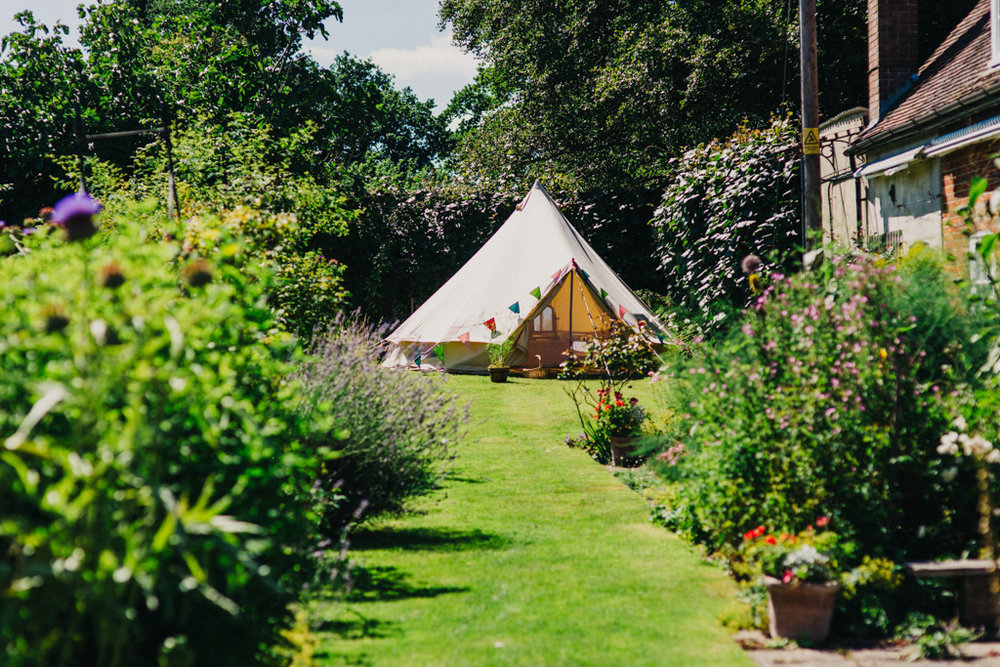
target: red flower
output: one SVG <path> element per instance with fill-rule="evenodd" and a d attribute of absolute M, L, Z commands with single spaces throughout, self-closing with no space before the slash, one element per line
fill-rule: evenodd
<path fill-rule="evenodd" d="M 769 545 L 776 545 L 777 541 L 775 537 L 772 535 L 768 535 L 768 536 L 764 538 L 764 542 Z"/>
<path fill-rule="evenodd" d="M 826 527 L 829 523 L 829 517 L 825 516 L 821 516 L 817 518 L 815 522 L 817 527 Z"/>
<path fill-rule="evenodd" d="M 786 584 L 791 583 L 795 579 L 795 575 L 790 570 L 786 570 L 782 578 L 782 582 Z"/>
<path fill-rule="evenodd" d="M 754 536 L 758 537 L 762 536 L 766 531 L 766 529 L 764 525 L 759 525 L 755 530 L 756 535 Z"/>
<path fill-rule="evenodd" d="M 743 537 L 744 541 L 749 541 L 753 540 L 756 536 L 756 535 L 755 531 L 751 530 L 744 533 Z"/>
<path fill-rule="evenodd" d="M 629 401 L 630 405 L 634 406 L 635 405 L 638 403 L 638 399 L 633 397 Z"/>

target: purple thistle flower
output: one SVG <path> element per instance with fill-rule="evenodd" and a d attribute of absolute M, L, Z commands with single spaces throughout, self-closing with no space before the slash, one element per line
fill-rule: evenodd
<path fill-rule="evenodd" d="M 97 232 L 92 217 L 102 209 L 97 202 L 85 192 L 81 191 L 62 198 L 53 208 L 51 219 L 53 223 L 62 225 L 65 230 L 67 240 L 71 241 L 87 239 Z"/>
<path fill-rule="evenodd" d="M 757 256 L 753 254 L 749 254 L 742 260 L 741 267 L 745 274 L 758 274 L 763 265 L 761 259 Z"/>

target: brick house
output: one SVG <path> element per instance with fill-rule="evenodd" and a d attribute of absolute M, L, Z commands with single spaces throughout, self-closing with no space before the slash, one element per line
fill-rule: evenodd
<path fill-rule="evenodd" d="M 922 65 L 918 60 L 917 0 L 869 0 L 869 120 L 866 128 L 854 137 L 847 154 L 865 163 L 854 172 L 864 193 L 863 220 L 866 234 L 897 238 L 904 248 L 918 242 L 946 251 L 955 258 L 956 270 L 964 272 L 970 247 L 979 239 L 974 233 L 971 238 L 956 211 L 967 203 L 970 181 L 979 174 L 988 177 L 990 190 L 1000 186 L 1000 173 L 990 159 L 1000 153 L 1000 0 L 980 0 Z"/>

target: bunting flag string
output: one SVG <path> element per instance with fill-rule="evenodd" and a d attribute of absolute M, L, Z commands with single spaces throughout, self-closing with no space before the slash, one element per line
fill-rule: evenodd
<path fill-rule="evenodd" d="M 536 298 L 536 300 L 540 300 L 542 295 L 541 292 L 540 287 L 537 287 L 532 290 L 531 290 L 530 294 Z"/>
<path fill-rule="evenodd" d="M 520 314 L 520 311 L 519 302 L 516 302 L 510 306 L 509 307 L 509 308 L 512 312 L 516 314 Z"/>
<path fill-rule="evenodd" d="M 437 344 L 433 349 L 433 353 L 440 359 L 443 364 L 444 362 L 444 344 Z"/>
<path fill-rule="evenodd" d="M 470 334 L 467 332 L 458 336 L 458 340 L 465 345 L 467 349 L 471 349 L 470 340 Z"/>

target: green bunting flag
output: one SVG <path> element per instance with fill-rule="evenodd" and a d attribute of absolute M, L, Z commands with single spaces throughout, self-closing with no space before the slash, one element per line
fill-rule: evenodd
<path fill-rule="evenodd" d="M 494 331 L 491 331 L 491 339 L 499 337 L 503 335 L 500 331 L 496 330 L 492 330 Z"/>
<path fill-rule="evenodd" d="M 601 288 L 600 290 L 601 298 L 605 300 L 608 295 L 608 293 L 605 289 Z"/>
<path fill-rule="evenodd" d="M 418 353 L 415 358 L 414 361 L 418 369 L 419 368 L 421 367 L 421 355 Z"/>
<path fill-rule="evenodd" d="M 581 269 L 582 270 L 578 270 L 579 274 L 586 280 L 589 280 L 589 276 L 586 272 Z"/>
<path fill-rule="evenodd" d="M 530 294 L 534 296 L 537 300 L 540 300 L 542 294 L 540 288 L 541 287 L 537 287 L 532 290 L 531 290 Z"/>
<path fill-rule="evenodd" d="M 509 308 L 513 313 L 518 314 L 520 313 L 519 302 L 515 302 L 513 305 L 509 306 Z"/>
<path fill-rule="evenodd" d="M 440 359 L 443 364 L 444 361 L 444 344 L 439 344 L 433 348 L 434 354 Z"/>
<path fill-rule="evenodd" d="M 664 342 L 665 338 L 664 334 L 660 331 L 657 328 L 654 332 L 658 340 L 661 344 Z"/>

